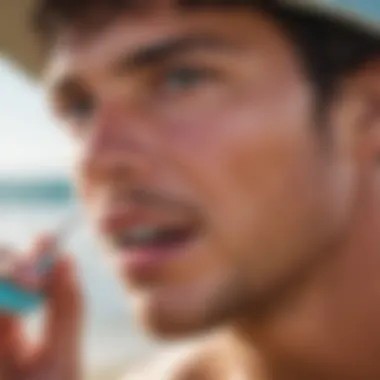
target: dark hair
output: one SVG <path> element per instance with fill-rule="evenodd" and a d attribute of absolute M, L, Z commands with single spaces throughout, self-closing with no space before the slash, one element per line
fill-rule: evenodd
<path fill-rule="evenodd" d="M 298 51 L 304 65 L 305 70 L 323 98 L 332 94 L 336 83 L 344 76 L 356 70 L 370 60 L 380 55 L 380 35 L 376 36 L 365 29 L 354 26 L 337 18 L 305 9 L 296 9 L 279 4 L 277 0 L 177 0 L 176 5 L 188 9 L 211 6 L 229 8 L 243 7 L 259 9 L 266 13 L 282 27 Z M 152 1 L 146 0 L 40 0 L 35 16 L 35 24 L 37 32 L 43 41 L 51 44 L 60 29 L 69 26 L 89 28 L 100 23 L 106 23 L 122 11 L 138 11 L 146 9 Z"/>

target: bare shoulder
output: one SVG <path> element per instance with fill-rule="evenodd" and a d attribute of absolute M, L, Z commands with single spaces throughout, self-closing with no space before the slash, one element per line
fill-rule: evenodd
<path fill-rule="evenodd" d="M 204 351 L 204 346 L 198 342 L 194 342 L 174 347 L 156 356 L 153 360 L 138 366 L 127 373 L 122 380 L 185 380 L 197 378 L 194 372 L 201 372 L 198 366 L 200 357 Z"/>
<path fill-rule="evenodd" d="M 122 380 L 217 380 L 229 378 L 237 378 L 241 379 L 246 378 L 245 369 L 250 367 L 250 371 L 255 367 L 255 379 L 263 379 L 263 368 L 258 356 L 254 355 L 250 351 L 249 356 L 236 351 L 236 346 L 222 334 L 217 334 L 204 339 L 200 339 L 180 345 L 172 346 L 172 348 L 156 356 L 153 360 L 143 364 L 128 373 Z"/>

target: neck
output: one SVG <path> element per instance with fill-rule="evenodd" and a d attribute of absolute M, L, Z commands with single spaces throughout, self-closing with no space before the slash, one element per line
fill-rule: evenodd
<path fill-rule="evenodd" d="M 343 380 L 358 379 L 375 380 L 380 379 L 380 201 L 374 191 L 373 196 L 365 195 L 366 202 L 360 202 L 361 207 L 356 214 L 353 223 L 342 244 L 331 255 L 328 263 L 312 274 L 302 286 L 282 303 L 278 309 L 258 322 L 248 319 L 232 331 L 235 345 L 241 347 L 246 353 L 253 352 L 258 353 L 265 373 L 264 379 L 285 380 L 291 379 L 326 380 Z M 257 366 L 250 369 L 257 374 Z"/>

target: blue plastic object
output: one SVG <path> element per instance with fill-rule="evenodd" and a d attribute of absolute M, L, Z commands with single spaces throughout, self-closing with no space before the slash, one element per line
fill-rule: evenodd
<path fill-rule="evenodd" d="M 15 315 L 24 315 L 29 313 L 33 311 L 38 308 L 43 301 L 43 297 L 41 293 L 29 292 L 19 287 L 10 281 L 8 280 L 0 280 L 0 313 L 3 313 Z"/>
<path fill-rule="evenodd" d="M 32 292 L 25 289 L 8 279 L 0 279 L 0 314 L 10 314 L 20 316 L 30 313 L 37 309 L 44 302 L 44 295 L 40 292 Z M 56 256 L 56 251 L 60 242 L 73 227 L 75 221 L 77 221 L 77 215 L 75 212 L 68 214 L 68 218 L 65 218 L 56 232 L 56 241 L 51 252 L 46 252 L 37 264 L 35 270 L 37 275 L 43 276 L 49 272 L 53 266 Z"/>
<path fill-rule="evenodd" d="M 0 314 L 10 314 L 20 316 L 31 313 L 43 304 L 44 297 L 41 292 L 32 292 L 25 289 L 12 282 L 11 280 L 5 279 L 0 279 Z M 39 275 L 45 274 L 53 265 L 53 255 L 46 255 L 37 266 L 36 270 Z"/>

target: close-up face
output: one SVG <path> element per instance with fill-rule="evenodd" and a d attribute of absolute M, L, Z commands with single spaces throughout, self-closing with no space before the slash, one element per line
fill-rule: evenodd
<path fill-rule="evenodd" d="M 338 132 L 336 142 L 325 143 L 330 137 L 316 114 L 315 93 L 290 42 L 270 18 L 258 12 L 208 10 L 189 12 L 168 9 L 137 16 L 122 14 L 104 27 L 85 35 L 77 30 L 68 31 L 60 40 L 52 54 L 46 82 L 53 111 L 75 143 L 78 190 L 93 222 L 106 245 L 116 269 L 127 285 L 142 323 L 157 334 L 166 335 L 194 332 L 217 325 L 248 312 L 259 313 L 260 305 L 318 260 L 320 253 L 342 233 L 348 218 L 352 180 L 350 159 Z"/>

